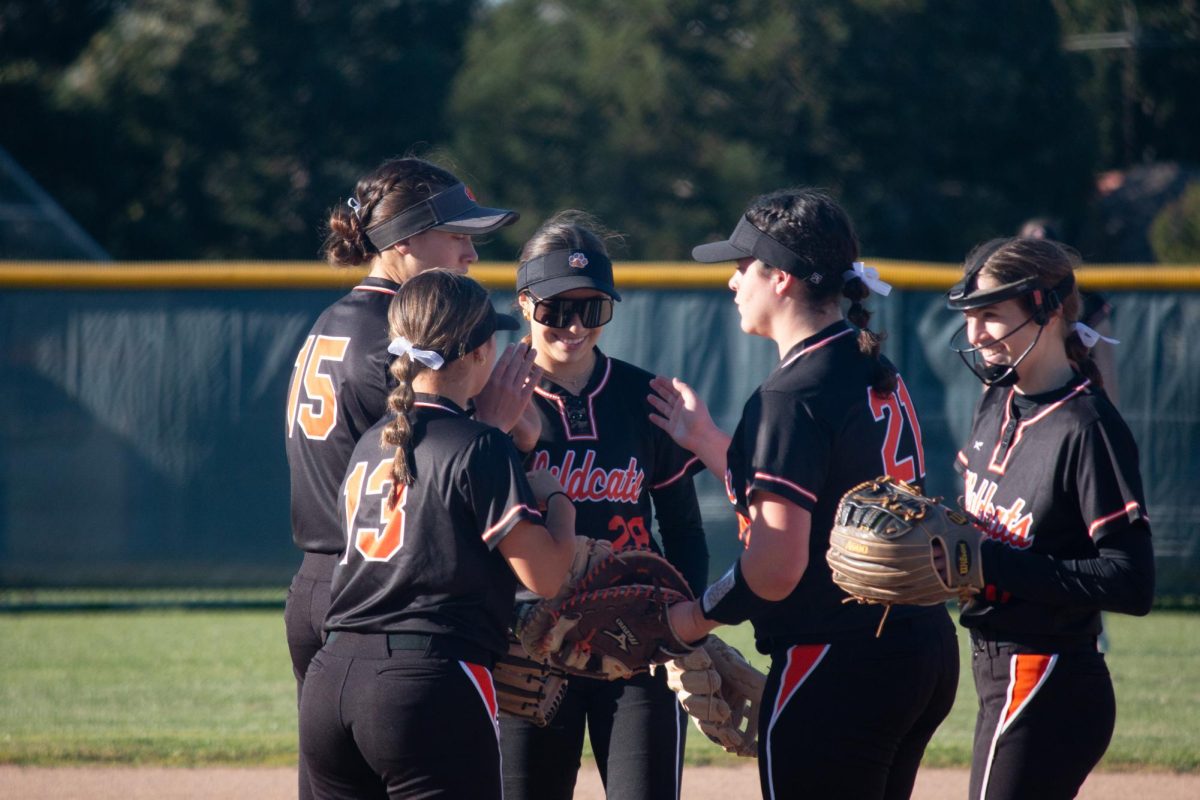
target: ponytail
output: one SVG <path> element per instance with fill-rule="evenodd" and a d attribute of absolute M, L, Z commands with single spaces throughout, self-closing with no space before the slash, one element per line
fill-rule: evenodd
<path fill-rule="evenodd" d="M 382 444 L 396 447 L 392 469 L 392 493 L 388 501 L 388 508 L 393 509 L 403 487 L 413 484 L 415 478 L 412 462 L 412 443 L 413 431 L 409 415 L 415 403 L 415 394 L 412 388 L 412 380 L 419 366 L 407 355 L 396 358 L 391 366 L 391 373 L 398 383 L 388 396 L 388 406 L 395 414 L 393 420 L 386 425 L 382 433 Z"/>
<path fill-rule="evenodd" d="M 1084 344 L 1078 332 L 1072 329 L 1065 339 L 1065 348 L 1067 357 L 1077 371 L 1099 388 L 1104 388 L 1103 378 L 1098 365 L 1091 355 L 1091 349 Z"/>
<path fill-rule="evenodd" d="M 887 397 L 893 393 L 897 385 L 897 371 L 881 358 L 881 346 L 887 334 L 872 332 L 869 327 L 871 312 L 861 303 L 869 294 L 868 288 L 860 278 L 852 278 L 845 281 L 842 288 L 842 294 L 851 301 L 846 318 L 859 330 L 857 341 L 860 352 L 873 361 L 872 389 L 876 394 Z"/>

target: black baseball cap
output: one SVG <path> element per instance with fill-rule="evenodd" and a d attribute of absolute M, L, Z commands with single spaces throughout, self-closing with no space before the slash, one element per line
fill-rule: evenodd
<path fill-rule="evenodd" d="M 743 215 L 728 240 L 700 245 L 693 248 L 692 255 L 694 260 L 705 263 L 715 263 L 738 260 L 753 256 L 769 266 L 781 269 L 802 279 L 811 279 L 821 271 L 813 269 L 808 261 L 754 225 L 747 217 Z"/>
<path fill-rule="evenodd" d="M 499 312 L 489 303 L 490 313 L 479 322 L 468 335 L 463 347 L 463 353 L 470 353 L 485 343 L 498 331 L 504 330 L 515 331 L 520 329 L 520 323 L 515 317 L 506 313 Z M 458 352 L 453 351 L 446 353 L 439 353 L 447 364 L 458 358 Z"/>
<path fill-rule="evenodd" d="M 457 183 L 452 186 L 413 205 L 390 218 L 374 225 L 366 230 L 367 239 L 380 252 L 410 237 L 431 229 L 461 234 L 478 235 L 490 233 L 515 222 L 520 216 L 516 211 L 479 206 L 467 185 Z"/>
<path fill-rule="evenodd" d="M 598 290 L 620 302 L 621 298 L 614 286 L 612 262 L 605 254 L 592 250 L 577 248 L 553 251 L 520 264 L 517 277 L 517 293 L 529 290 L 537 298 L 544 299 L 573 289 L 586 288 Z"/>

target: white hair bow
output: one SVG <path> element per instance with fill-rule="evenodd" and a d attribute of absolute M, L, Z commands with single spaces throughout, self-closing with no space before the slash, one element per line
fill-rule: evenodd
<path fill-rule="evenodd" d="M 888 296 L 892 288 L 889 284 L 879 279 L 879 272 L 874 268 L 865 266 L 863 262 L 853 262 L 852 268 L 843 273 L 843 280 L 859 279 L 872 291 L 882 296 Z"/>
<path fill-rule="evenodd" d="M 440 369 L 444 363 L 443 357 L 435 351 L 416 348 L 406 337 L 398 336 L 391 341 L 387 349 L 390 354 L 397 356 L 407 355 L 412 359 L 434 370 Z"/>
<path fill-rule="evenodd" d="M 1114 345 L 1119 344 L 1119 340 L 1104 336 L 1092 328 L 1081 322 L 1076 322 L 1074 328 L 1084 345 L 1089 349 L 1094 348 L 1097 343 L 1102 340 Z"/>
<path fill-rule="evenodd" d="M 356 218 L 361 221 L 361 205 L 357 199 L 353 196 L 352 196 L 347 199 L 347 204 L 352 210 Z"/>

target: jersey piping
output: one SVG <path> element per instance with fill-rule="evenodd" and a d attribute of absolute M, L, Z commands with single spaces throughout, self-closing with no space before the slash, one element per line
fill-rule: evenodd
<path fill-rule="evenodd" d="M 1058 409 L 1069 400 L 1077 395 L 1091 384 L 1091 380 L 1084 380 L 1071 392 L 1056 402 L 1048 406 L 1033 417 L 1018 422 L 1014 433 L 1001 460 L 997 464 L 997 459 L 1003 447 L 1006 438 L 1002 432 L 1011 424 L 1012 418 L 1011 406 L 1014 389 L 1010 390 L 1005 402 L 1004 417 L 1000 427 L 1000 434 L 988 465 L 988 470 L 993 473 L 1003 475 L 1014 451 L 1024 435 L 1027 429 Z"/>

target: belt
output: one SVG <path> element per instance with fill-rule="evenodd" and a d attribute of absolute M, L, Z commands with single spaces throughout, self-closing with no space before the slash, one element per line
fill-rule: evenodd
<path fill-rule="evenodd" d="M 391 633 L 386 635 L 387 647 L 389 651 L 425 651 L 434 640 L 434 636 L 430 634 Z M 331 644 L 342 634 L 338 630 L 328 634 L 326 641 Z"/>
<path fill-rule="evenodd" d="M 402 652 L 420 654 L 424 657 L 460 660 L 481 664 L 490 668 L 494 662 L 496 655 L 480 645 L 451 635 L 411 633 L 361 633 L 349 631 L 331 631 L 326 638 L 326 645 L 335 654 L 352 657 L 383 658 Z"/>
<path fill-rule="evenodd" d="M 1029 638 L 1018 641 L 993 639 L 987 638 L 976 630 L 971 630 L 971 646 L 975 652 L 986 653 L 992 656 L 1005 656 L 1014 653 L 1057 654 L 1093 654 L 1099 652 L 1097 638 L 1093 636 L 1078 636 L 1057 638 L 1043 637 Z"/>

